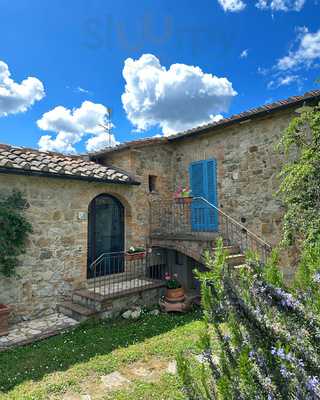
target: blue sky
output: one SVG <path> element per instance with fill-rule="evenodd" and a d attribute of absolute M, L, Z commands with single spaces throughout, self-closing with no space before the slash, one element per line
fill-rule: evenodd
<path fill-rule="evenodd" d="M 301 93 L 317 87 L 314 81 L 320 74 L 320 5 L 314 0 L 163 0 L 73 1 L 47 0 L 0 0 L 0 121 L 0 142 L 33 147 L 45 149 L 69 152 L 81 152 L 98 149 L 106 145 L 161 134 L 169 134 L 281 98 Z M 112 108 L 113 138 L 108 138 L 100 124 L 106 122 L 107 108 Z"/>

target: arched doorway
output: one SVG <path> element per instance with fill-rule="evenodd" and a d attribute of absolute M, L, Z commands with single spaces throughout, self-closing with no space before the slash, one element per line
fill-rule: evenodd
<path fill-rule="evenodd" d="M 124 208 L 120 201 L 111 195 L 105 194 L 101 194 L 92 200 L 89 206 L 89 213 L 88 226 L 89 230 L 88 234 L 88 278 L 92 277 L 92 271 L 89 266 L 103 254 L 107 253 L 111 253 L 114 255 L 124 252 Z M 116 267 L 112 261 L 106 267 L 97 272 L 100 275 L 108 275 L 117 272 L 123 272 L 123 262 L 120 266 L 118 261 Z"/>

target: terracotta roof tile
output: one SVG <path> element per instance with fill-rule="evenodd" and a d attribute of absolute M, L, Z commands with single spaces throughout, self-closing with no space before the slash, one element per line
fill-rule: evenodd
<path fill-rule="evenodd" d="M 232 123 L 241 122 L 242 119 L 246 118 L 250 118 L 259 116 L 269 112 L 276 111 L 292 106 L 296 106 L 301 103 L 305 102 L 310 101 L 320 100 L 320 90 L 314 90 L 304 94 L 300 96 L 294 96 L 284 99 L 268 104 L 245 111 L 220 120 L 219 121 L 196 127 L 186 131 L 173 135 L 168 138 L 169 142 L 177 139 L 181 139 L 188 136 L 215 128 L 222 127 L 226 125 L 230 125 Z"/>
<path fill-rule="evenodd" d="M 0 144 L 0 172 L 5 173 L 20 173 L 42 175 L 64 178 L 69 178 L 117 183 L 138 184 L 129 174 L 114 167 L 103 166 L 92 161 L 88 161 L 80 156 L 67 156 L 62 154 L 49 152 L 44 152 L 33 149 L 29 149 Z"/>

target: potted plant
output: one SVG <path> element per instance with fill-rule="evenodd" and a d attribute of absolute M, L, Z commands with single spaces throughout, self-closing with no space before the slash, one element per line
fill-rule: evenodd
<path fill-rule="evenodd" d="M 191 190 L 190 190 L 189 186 L 182 188 L 180 185 L 178 189 L 175 193 L 174 196 L 174 198 L 176 203 L 181 204 L 191 204 L 192 200 Z"/>
<path fill-rule="evenodd" d="M 131 246 L 127 252 L 126 253 L 126 258 L 128 261 L 142 259 L 145 257 L 146 252 L 144 248 L 142 247 L 137 247 Z"/>
<path fill-rule="evenodd" d="M 4 336 L 8 334 L 9 329 L 8 324 L 8 318 L 10 313 L 10 309 L 9 306 L 2 304 L 0 304 L 0 336 Z"/>
<path fill-rule="evenodd" d="M 170 301 L 179 301 L 184 300 L 184 296 L 185 294 L 182 285 L 178 279 L 178 275 L 177 274 L 173 274 L 165 273 L 166 289 L 166 299 Z"/>

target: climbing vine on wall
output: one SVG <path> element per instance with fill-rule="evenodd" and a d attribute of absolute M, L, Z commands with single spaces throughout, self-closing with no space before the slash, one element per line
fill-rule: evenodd
<path fill-rule="evenodd" d="M 16 275 L 16 267 L 18 263 L 18 256 L 24 253 L 28 234 L 32 232 L 31 224 L 28 222 L 25 216 L 25 210 L 27 207 L 27 203 L 20 192 L 14 191 L 10 194 L 0 194 L 0 274 L 8 277 Z"/>

